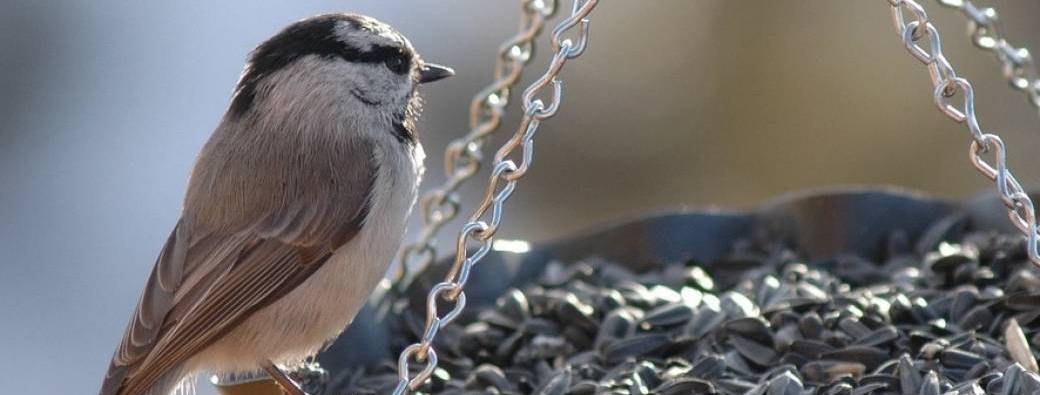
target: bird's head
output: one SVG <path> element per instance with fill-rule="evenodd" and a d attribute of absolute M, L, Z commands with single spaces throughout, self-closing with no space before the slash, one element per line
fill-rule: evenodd
<path fill-rule="evenodd" d="M 305 108 L 311 111 L 356 112 L 396 118 L 402 133 L 413 133 L 410 129 L 418 112 L 419 100 L 416 92 L 419 84 L 435 81 L 455 74 L 451 69 L 423 61 L 406 38 L 387 24 L 366 16 L 346 14 L 327 14 L 309 18 L 293 23 L 257 47 L 252 53 L 240 79 L 229 109 L 229 116 L 242 117 L 253 111 L 284 112 L 291 115 Z"/>

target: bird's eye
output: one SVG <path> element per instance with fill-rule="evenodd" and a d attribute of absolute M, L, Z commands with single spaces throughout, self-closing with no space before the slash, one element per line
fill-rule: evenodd
<path fill-rule="evenodd" d="M 392 56 L 384 61 L 387 68 L 393 72 L 399 74 L 404 74 L 407 70 L 407 64 L 404 58 L 400 56 Z"/>

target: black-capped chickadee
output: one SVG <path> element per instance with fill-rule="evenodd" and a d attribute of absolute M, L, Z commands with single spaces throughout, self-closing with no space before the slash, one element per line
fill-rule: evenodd
<path fill-rule="evenodd" d="M 271 370 L 273 363 L 294 363 L 314 354 L 347 327 L 385 272 L 402 239 L 406 219 L 416 199 L 424 155 L 415 130 L 420 104 L 417 85 L 453 75 L 452 70 L 422 61 L 406 38 L 389 26 L 366 16 L 329 14 L 298 21 L 258 46 L 251 54 L 225 116 L 200 153 L 190 177 L 182 215 L 161 252 L 101 387 L 100 395 L 167 395 L 197 371 L 220 373 Z"/>

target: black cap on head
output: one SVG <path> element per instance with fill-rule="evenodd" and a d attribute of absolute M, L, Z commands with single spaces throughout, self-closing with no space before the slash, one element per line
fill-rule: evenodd
<path fill-rule="evenodd" d="M 310 18 L 293 23 L 260 45 L 251 53 L 247 68 L 238 84 L 230 110 L 233 115 L 239 116 L 252 107 L 258 84 L 266 77 L 307 55 L 314 55 L 332 58 L 341 58 L 350 62 L 375 63 L 386 63 L 392 72 L 403 74 L 408 73 L 415 58 L 414 50 L 407 41 L 388 26 L 371 18 L 358 15 L 340 14 L 328 14 Z M 360 45 L 348 42 L 340 34 L 344 29 L 367 30 L 374 36 L 388 37 L 383 43 L 375 42 Z M 450 75 L 445 73 L 446 67 L 429 68 L 433 74 L 420 76 L 420 81 L 425 82 L 443 78 Z"/>

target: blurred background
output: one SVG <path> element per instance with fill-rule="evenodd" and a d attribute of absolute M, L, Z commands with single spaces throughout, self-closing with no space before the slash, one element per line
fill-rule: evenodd
<path fill-rule="evenodd" d="M 391 2 L 381 1 L 304 1 L 138 2 L 122 0 L 8 0 L 0 3 L 0 262 L 0 370 L 29 386 L 16 391 L 29 394 L 89 394 L 95 392 L 154 259 L 178 215 L 186 178 L 194 156 L 222 115 L 246 55 L 254 46 L 293 20 L 322 12 L 353 11 L 381 18 L 402 30 L 427 59 L 455 66 L 459 76 L 424 88 L 426 104 L 420 132 L 429 155 L 424 189 L 442 182 L 442 151 L 446 143 L 466 131 L 468 101 L 490 81 L 496 47 L 516 30 L 520 1 Z M 538 241 L 563 235 L 612 219 L 668 209 L 747 208 L 789 191 L 833 185 L 898 185 L 941 197 L 962 198 L 992 187 L 967 162 L 969 138 L 964 128 L 949 121 L 933 106 L 927 70 L 907 54 L 893 29 L 887 1 L 747 1 L 701 0 L 607 1 L 594 12 L 589 51 L 565 68 L 566 95 L 559 115 L 544 124 L 537 140 L 534 167 L 507 206 L 503 237 Z M 945 52 L 958 71 L 975 82 L 978 113 L 984 129 L 1000 133 L 1008 144 L 1010 163 L 1024 186 L 1040 187 L 1040 121 L 1021 93 L 1007 89 L 995 57 L 970 46 L 961 14 L 923 0 L 942 34 Z M 1007 34 L 1014 45 L 1040 49 L 1040 2 L 1030 0 L 979 1 L 998 8 Z M 544 38 L 524 80 L 525 87 L 547 64 Z M 462 191 L 467 213 L 483 188 L 486 178 L 478 177 Z M 517 124 L 514 105 L 494 146 Z M 455 230 L 448 228 L 440 242 L 447 247 Z"/>

